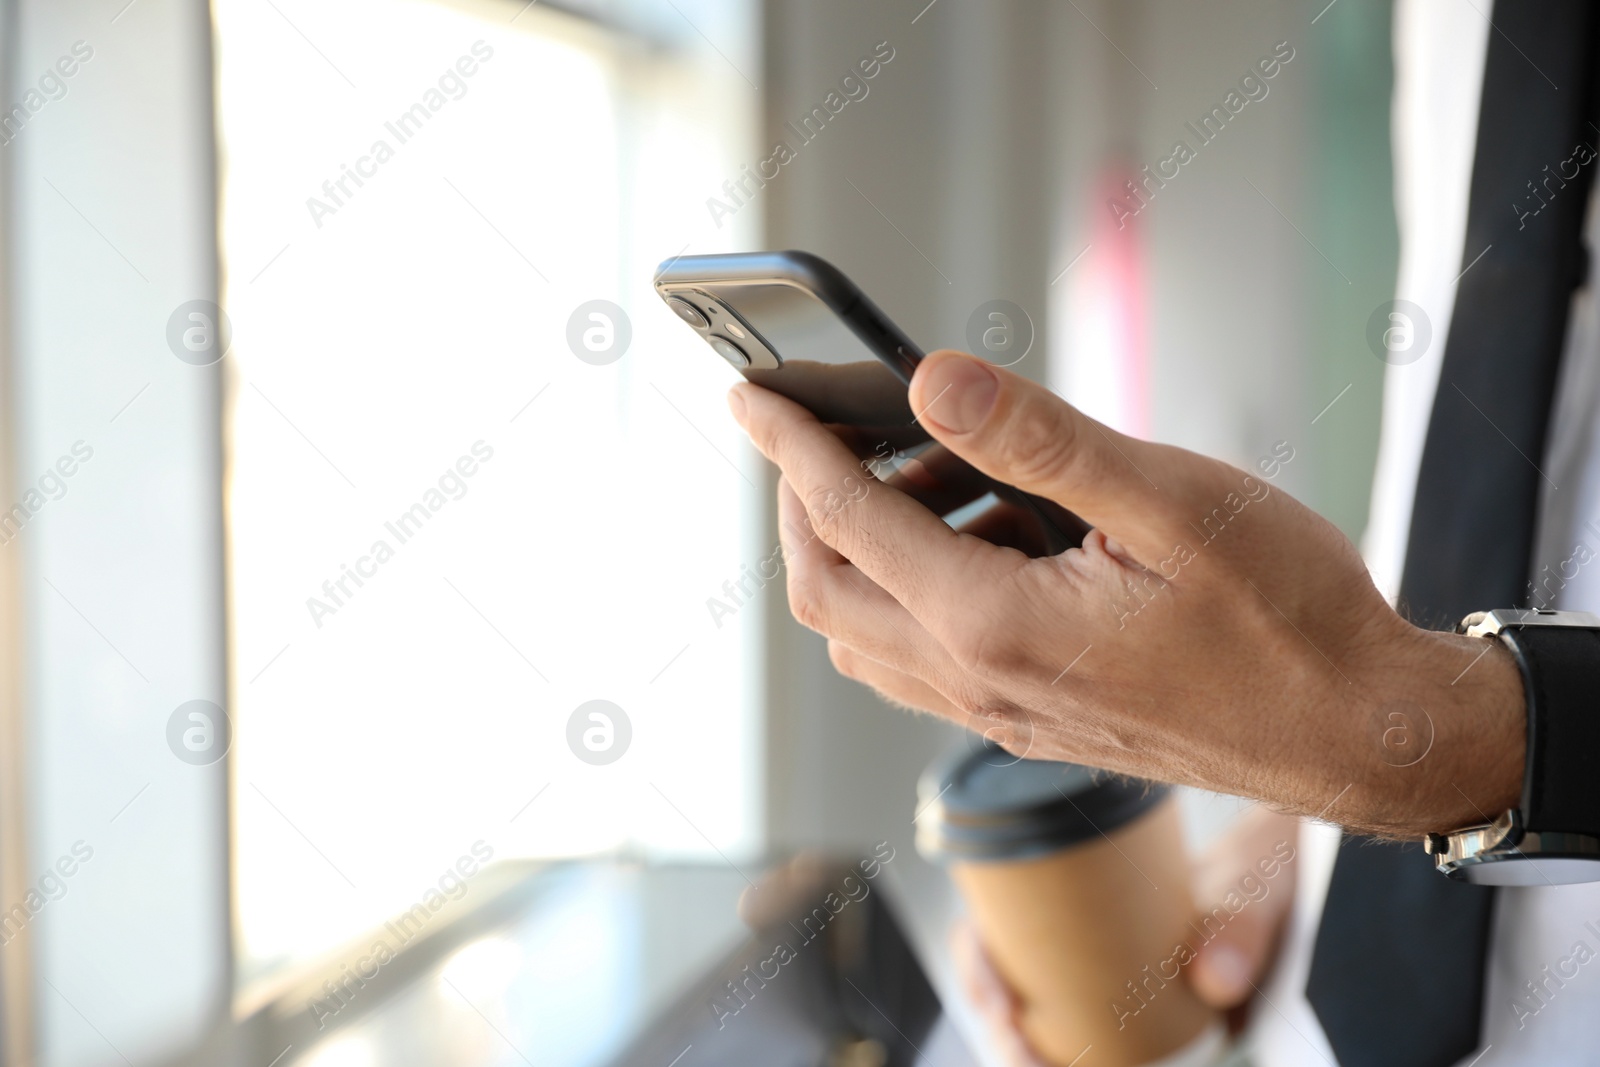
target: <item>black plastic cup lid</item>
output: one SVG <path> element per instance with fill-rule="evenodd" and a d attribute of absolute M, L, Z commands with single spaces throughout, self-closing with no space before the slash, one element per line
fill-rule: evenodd
<path fill-rule="evenodd" d="M 920 779 L 916 839 L 919 852 L 930 860 L 949 862 L 1018 860 L 1048 854 L 1112 832 L 1140 817 L 1168 795 L 1168 787 L 1070 763 L 1015 758 L 985 741 L 977 748 L 964 745 L 933 764 Z"/>

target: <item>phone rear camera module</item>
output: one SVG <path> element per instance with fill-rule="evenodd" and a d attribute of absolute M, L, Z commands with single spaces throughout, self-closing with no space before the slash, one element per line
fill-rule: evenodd
<path fill-rule="evenodd" d="M 751 361 L 745 351 L 731 341 L 721 337 L 712 336 L 709 340 L 711 347 L 734 368 L 742 370 L 751 366 Z"/>
<path fill-rule="evenodd" d="M 705 329 L 709 327 L 709 323 L 705 315 L 691 303 L 679 297 L 669 297 L 667 302 L 674 312 L 681 318 L 696 329 Z"/>

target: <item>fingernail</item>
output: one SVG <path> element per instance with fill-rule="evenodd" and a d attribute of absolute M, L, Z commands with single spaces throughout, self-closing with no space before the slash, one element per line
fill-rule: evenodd
<path fill-rule="evenodd" d="M 981 425 L 994 405 L 999 385 L 998 379 L 990 368 L 979 359 L 953 357 L 942 360 L 930 369 L 927 381 L 920 391 L 927 399 L 919 420 L 953 433 L 967 433 Z"/>
<path fill-rule="evenodd" d="M 1243 952 L 1233 946 L 1219 945 L 1206 954 L 1204 964 L 1214 985 L 1229 995 L 1240 995 L 1250 982 L 1250 962 Z"/>
<path fill-rule="evenodd" d="M 730 411 L 737 422 L 743 427 L 746 419 L 746 403 L 743 393 L 743 385 L 734 385 L 727 395 L 727 401 Z"/>

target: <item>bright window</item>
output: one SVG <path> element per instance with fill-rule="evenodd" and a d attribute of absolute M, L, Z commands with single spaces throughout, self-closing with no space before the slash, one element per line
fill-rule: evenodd
<path fill-rule="evenodd" d="M 463 855 L 557 856 L 623 848 L 649 855 L 740 855 L 759 846 L 754 610 L 714 622 L 705 603 L 758 552 L 750 533 L 757 469 L 722 403 L 732 374 L 658 303 L 648 284 L 656 262 L 675 254 L 753 247 L 756 210 L 714 223 L 705 205 L 755 152 L 754 19 L 745 0 L 678 1 L 669 21 L 637 31 L 514 3 L 443 4 L 413 0 L 217 0 L 225 305 L 231 317 L 228 510 L 233 675 L 235 868 L 243 976 L 315 954 L 417 903 Z M 620 304 L 631 320 L 631 344 L 617 362 L 582 361 L 567 342 L 574 311 L 596 299 Z M 625 755 L 609 764 L 584 762 L 569 745 L 569 718 L 593 699 L 623 708 L 632 731 Z M 577 748 L 621 743 L 616 716 L 579 723 Z M 614 317 L 577 317 L 579 349 L 615 338 Z"/>

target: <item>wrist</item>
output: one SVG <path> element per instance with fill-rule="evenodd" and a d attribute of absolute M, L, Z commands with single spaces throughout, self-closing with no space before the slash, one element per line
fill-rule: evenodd
<path fill-rule="evenodd" d="M 1364 749 L 1350 759 L 1350 792 L 1328 817 L 1355 830 L 1408 839 L 1488 822 L 1520 803 L 1527 736 L 1527 709 L 1521 673 L 1511 653 L 1497 640 L 1426 630 L 1405 624 L 1407 631 L 1393 638 L 1386 664 L 1352 700 L 1362 718 Z"/>

